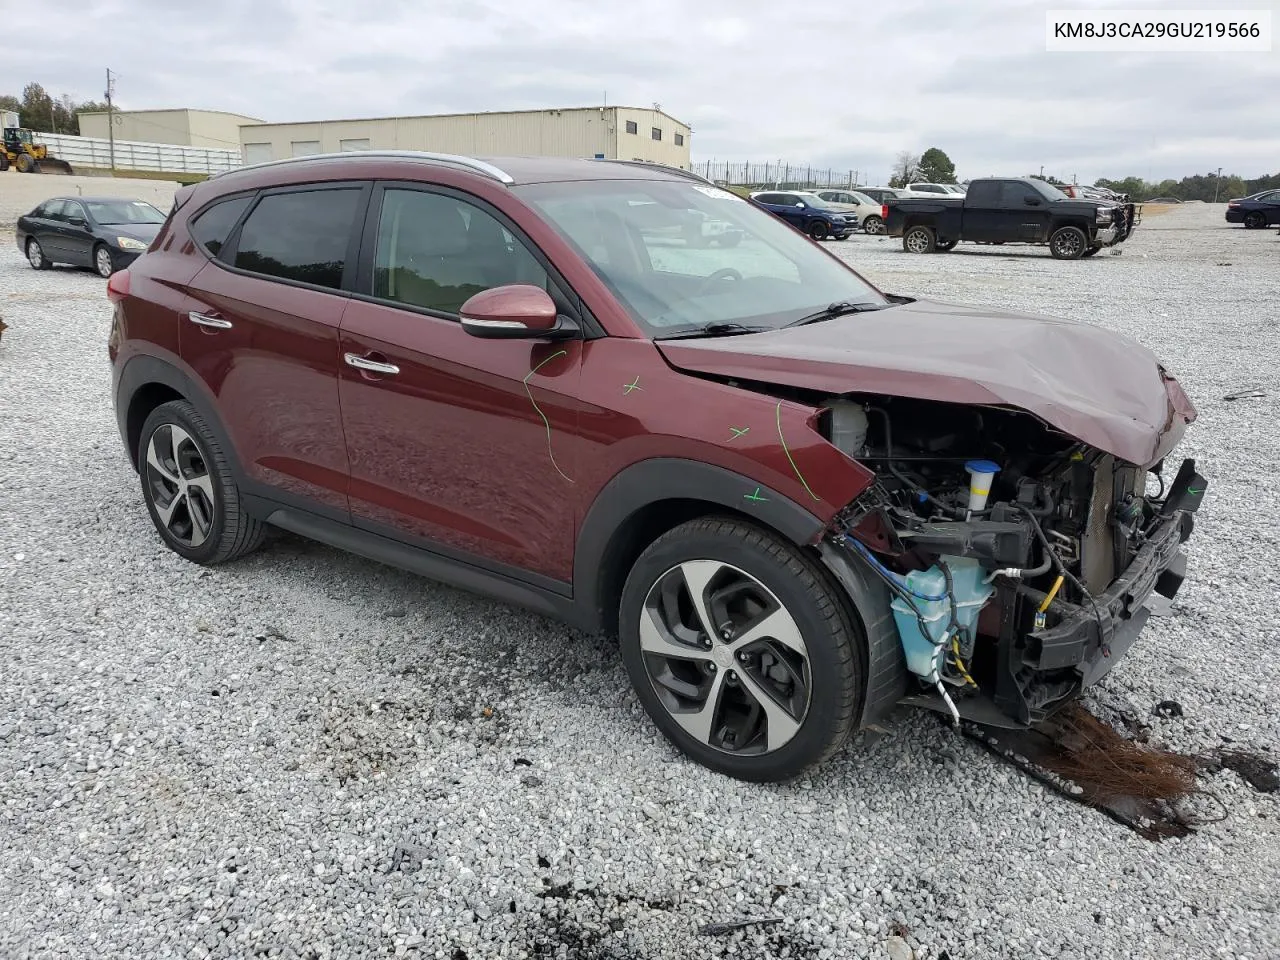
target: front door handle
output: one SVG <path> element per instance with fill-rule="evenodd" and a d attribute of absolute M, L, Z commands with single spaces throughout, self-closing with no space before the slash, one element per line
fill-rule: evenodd
<path fill-rule="evenodd" d="M 351 353 L 344 353 L 344 360 L 348 365 L 358 369 L 385 375 L 397 375 L 401 370 L 397 365 L 373 360 Z"/>
<path fill-rule="evenodd" d="M 193 311 L 188 314 L 189 320 L 198 325 L 209 328 L 220 329 L 231 329 L 233 325 L 231 322 L 221 318 L 198 313 Z"/>

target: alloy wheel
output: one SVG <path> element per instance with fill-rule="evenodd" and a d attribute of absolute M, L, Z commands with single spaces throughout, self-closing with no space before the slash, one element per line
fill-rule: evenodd
<path fill-rule="evenodd" d="M 27 257 L 30 264 L 34 269 L 41 269 L 44 261 L 42 249 L 37 241 L 33 239 L 28 242 L 27 249 Z"/>
<path fill-rule="evenodd" d="M 96 269 L 99 275 L 105 278 L 109 278 L 113 271 L 113 265 L 110 251 L 104 246 L 99 246 L 95 254 L 95 263 Z"/>
<path fill-rule="evenodd" d="M 714 749 L 736 755 L 764 755 L 785 746 L 799 731 L 808 712 L 812 682 L 809 653 L 795 619 L 769 589 L 747 572 L 717 560 L 687 560 L 667 570 L 650 588 L 640 615 L 639 643 L 649 680 L 662 706 L 686 733 Z"/>
<path fill-rule="evenodd" d="M 213 485 L 204 454 L 188 432 L 176 424 L 164 423 L 154 431 L 148 441 L 146 455 L 146 477 L 156 515 L 167 533 L 184 546 L 197 547 L 207 539 L 213 527 L 214 509 Z"/>
<path fill-rule="evenodd" d="M 863 227 L 865 233 L 872 235 L 878 235 L 884 233 L 885 229 L 883 221 L 879 217 L 873 216 L 869 216 L 864 220 Z"/>
<path fill-rule="evenodd" d="M 1056 250 L 1062 258 L 1071 259 L 1082 253 L 1083 249 L 1083 244 L 1079 234 L 1070 230 L 1062 230 L 1055 239 L 1054 244 Z"/>
<path fill-rule="evenodd" d="M 924 253 L 928 252 L 930 245 L 930 237 L 928 231 L 923 228 L 914 228 L 908 232 L 904 242 L 908 250 L 913 253 Z"/>

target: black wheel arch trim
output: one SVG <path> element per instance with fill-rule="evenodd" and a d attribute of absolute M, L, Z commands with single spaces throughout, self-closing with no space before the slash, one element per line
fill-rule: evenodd
<path fill-rule="evenodd" d="M 821 535 L 826 523 L 796 502 L 746 476 L 721 467 L 683 458 L 653 458 L 636 463 L 620 471 L 600 490 L 582 520 L 574 550 L 573 596 L 585 629 L 602 632 L 617 613 L 603 608 L 608 580 L 617 573 L 609 565 L 610 552 L 619 546 L 617 539 L 628 520 L 647 508 L 665 501 L 700 501 L 751 517 L 798 544 L 813 544 Z"/>

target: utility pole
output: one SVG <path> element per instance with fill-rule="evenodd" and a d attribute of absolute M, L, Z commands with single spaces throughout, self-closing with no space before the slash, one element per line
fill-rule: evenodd
<path fill-rule="evenodd" d="M 1222 169 L 1220 166 L 1215 177 L 1215 182 L 1214 203 L 1218 203 L 1218 195 L 1221 176 Z"/>
<path fill-rule="evenodd" d="M 108 67 L 106 71 L 107 81 L 105 96 L 107 104 L 110 160 L 110 167 L 114 174 L 116 168 L 114 145 L 114 116 L 113 101 L 114 83 L 111 71 Z"/>

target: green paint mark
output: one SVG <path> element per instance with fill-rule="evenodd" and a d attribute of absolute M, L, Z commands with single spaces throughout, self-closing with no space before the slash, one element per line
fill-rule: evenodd
<path fill-rule="evenodd" d="M 768 502 L 768 498 L 761 495 L 761 487 L 758 486 L 752 494 L 744 495 L 744 499 L 755 502 Z"/>
<path fill-rule="evenodd" d="M 788 448 L 782 431 L 781 416 L 782 401 L 779 400 L 776 409 L 776 419 L 778 436 L 783 449 L 797 477 L 814 501 L 820 501 L 821 498 L 816 495 L 809 486 L 794 460 L 791 453 Z"/>
<path fill-rule="evenodd" d="M 1192 495 L 1198 495 L 1202 494 L 1205 490 L 1205 488 L 1194 488 L 1188 487 L 1187 492 Z"/>
<path fill-rule="evenodd" d="M 535 366 L 523 380 L 524 387 L 533 407 L 543 421 L 546 429 L 548 452 L 553 466 L 563 479 L 571 483 L 575 482 L 561 470 L 556 462 L 552 448 L 552 433 L 549 421 L 535 400 L 529 387 L 529 380 L 545 365 L 558 357 L 567 356 L 567 351 L 563 349 L 549 356 Z"/>
<path fill-rule="evenodd" d="M 630 393 L 634 390 L 642 390 L 643 388 L 639 386 L 638 382 L 640 378 L 638 374 L 632 383 L 622 385 L 624 394 L 625 395 Z"/>
<path fill-rule="evenodd" d="M 730 441 L 735 440 L 749 433 L 750 427 L 740 428 L 730 426 L 730 429 L 733 435 L 730 439 Z"/>

